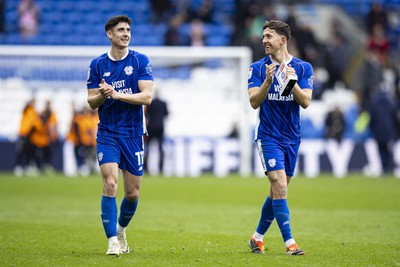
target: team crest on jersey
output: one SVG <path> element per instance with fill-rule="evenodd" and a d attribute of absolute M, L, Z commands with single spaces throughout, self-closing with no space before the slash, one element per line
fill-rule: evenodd
<path fill-rule="evenodd" d="M 152 75 L 152 67 L 150 63 L 148 63 L 146 67 L 146 72 L 150 75 Z"/>
<path fill-rule="evenodd" d="M 268 160 L 268 165 L 272 168 L 276 166 L 276 159 L 273 158 Z"/>
<path fill-rule="evenodd" d="M 250 79 L 252 75 L 253 68 L 249 68 L 248 73 L 248 79 Z"/>
<path fill-rule="evenodd" d="M 98 155 L 98 160 L 101 161 L 102 161 L 103 157 L 103 153 L 101 152 L 99 152 Z"/>
<path fill-rule="evenodd" d="M 133 67 L 132 66 L 128 66 L 124 68 L 124 71 L 126 75 L 131 75 L 133 72 Z"/>

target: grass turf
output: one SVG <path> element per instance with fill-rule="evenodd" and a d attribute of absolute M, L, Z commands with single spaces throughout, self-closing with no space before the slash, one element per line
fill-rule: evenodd
<path fill-rule="evenodd" d="M 30 178 L 17 178 L 4 173 L 0 177 L 0 266 L 7 266 L 224 266 L 400 266 L 400 197 L 400 180 L 389 177 L 382 179 L 365 178 L 354 175 L 339 180 L 325 174 L 318 179 L 295 178 L 289 189 L 289 205 L 291 213 L 292 232 L 306 255 L 298 257 L 285 255 L 285 250 L 276 222 L 272 225 L 264 240 L 268 249 L 265 255 L 251 254 L 248 249 L 247 242 L 258 222 L 260 210 L 269 188 L 266 178 L 242 178 L 235 176 L 221 179 L 206 175 L 200 178 L 167 178 L 144 176 L 138 210 L 127 231 L 128 240 L 133 251 L 129 254 L 118 257 L 106 256 L 107 242 L 100 219 L 101 178 L 97 176 L 82 178 L 67 178 L 63 176 Z M 120 183 L 118 202 L 122 196 L 122 183 Z"/>

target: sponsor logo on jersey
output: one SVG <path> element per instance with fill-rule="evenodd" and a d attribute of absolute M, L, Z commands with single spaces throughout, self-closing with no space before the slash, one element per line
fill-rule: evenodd
<path fill-rule="evenodd" d="M 249 68 L 248 73 L 248 79 L 250 79 L 252 75 L 253 68 L 251 68 L 253 67 Z"/>
<path fill-rule="evenodd" d="M 146 72 L 150 75 L 152 75 L 152 67 L 150 63 L 148 63 L 146 67 Z"/>
<path fill-rule="evenodd" d="M 105 72 L 103 75 L 103 77 L 109 77 L 110 76 L 110 72 Z"/>
<path fill-rule="evenodd" d="M 87 84 L 88 84 L 92 83 L 88 80 L 90 79 L 90 74 L 91 68 L 88 69 L 87 78 Z"/>
<path fill-rule="evenodd" d="M 312 75 L 309 79 L 308 77 L 308 83 L 311 89 L 313 88 L 313 77 Z"/>
<path fill-rule="evenodd" d="M 124 68 L 124 71 L 126 75 L 131 75 L 133 72 L 133 67 L 132 66 L 128 66 Z"/>

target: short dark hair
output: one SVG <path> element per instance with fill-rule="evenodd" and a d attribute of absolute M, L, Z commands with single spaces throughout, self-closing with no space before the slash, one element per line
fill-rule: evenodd
<path fill-rule="evenodd" d="M 289 41 L 291 37 L 291 32 L 290 28 L 288 24 L 282 21 L 276 20 L 272 20 L 268 21 L 265 21 L 263 28 L 264 31 L 267 27 L 268 28 L 272 30 L 275 30 L 277 34 L 282 35 L 286 37 L 287 41 Z"/>
<path fill-rule="evenodd" d="M 105 31 L 111 30 L 113 28 L 119 23 L 121 22 L 125 22 L 131 25 L 132 21 L 133 20 L 126 15 L 117 15 L 112 17 L 106 22 L 105 27 Z"/>

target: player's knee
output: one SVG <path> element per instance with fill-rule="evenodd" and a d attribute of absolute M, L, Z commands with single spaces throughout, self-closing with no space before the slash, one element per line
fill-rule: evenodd
<path fill-rule="evenodd" d="M 132 192 L 128 192 L 125 194 L 125 198 L 130 202 L 134 202 L 138 199 L 139 195 L 139 191 L 137 190 L 136 190 Z"/>

